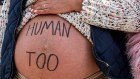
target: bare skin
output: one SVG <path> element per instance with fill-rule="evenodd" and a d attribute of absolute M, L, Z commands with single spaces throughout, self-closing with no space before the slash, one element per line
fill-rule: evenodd
<path fill-rule="evenodd" d="M 16 46 L 14 59 L 15 57 L 15 62 L 18 72 L 19 72 L 27 78 L 30 79 L 83 79 L 98 71 L 99 71 L 99 69 L 96 64 L 93 55 L 92 56 L 91 44 L 77 29 L 65 20 L 55 15 L 45 15 L 41 16 L 38 16 L 30 21 L 29 23 L 25 25 L 23 29 L 19 35 Z"/>
<path fill-rule="evenodd" d="M 73 11 L 80 12 L 82 9 L 82 4 L 83 0 L 36 0 L 38 1 L 34 3 L 32 7 L 32 12 L 36 13 L 37 14 L 57 14 L 71 12 L 75 12 Z"/>

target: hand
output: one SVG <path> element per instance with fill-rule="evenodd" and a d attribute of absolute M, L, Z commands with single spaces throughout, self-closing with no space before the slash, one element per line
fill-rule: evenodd
<path fill-rule="evenodd" d="M 82 7 L 82 1 L 84 0 L 39 0 L 32 6 L 32 10 L 30 10 L 34 13 L 39 14 L 55 14 L 64 13 L 76 11 L 81 11 Z"/>

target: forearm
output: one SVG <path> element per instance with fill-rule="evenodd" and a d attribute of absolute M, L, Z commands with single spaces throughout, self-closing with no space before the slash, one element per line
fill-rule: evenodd
<path fill-rule="evenodd" d="M 140 21 L 139 23 L 140 18 L 139 7 L 140 7 L 138 0 L 136 3 L 136 0 L 128 0 L 130 1 L 124 0 L 111 0 L 107 1 L 95 0 L 83 0 L 83 5 L 81 13 L 82 17 L 81 15 L 81 20 L 89 24 L 97 26 L 103 28 L 117 30 L 129 32 L 136 32 L 140 31 Z"/>

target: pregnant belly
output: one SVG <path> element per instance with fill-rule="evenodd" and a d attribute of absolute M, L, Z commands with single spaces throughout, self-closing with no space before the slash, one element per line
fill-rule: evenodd
<path fill-rule="evenodd" d="M 89 41 L 76 29 L 69 23 L 65 20 L 55 15 L 41 15 L 29 21 L 24 27 L 20 33 L 16 44 L 14 59 L 15 59 L 15 64 L 18 72 L 19 72 L 27 78 L 30 79 L 83 79 L 98 71 L 99 69 L 96 64 L 94 58 L 92 54 L 91 45 Z"/>

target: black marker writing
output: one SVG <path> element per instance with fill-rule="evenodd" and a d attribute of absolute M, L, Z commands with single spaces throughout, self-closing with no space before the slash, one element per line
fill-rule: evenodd
<path fill-rule="evenodd" d="M 30 24 L 29 26 L 26 34 L 27 37 L 29 35 L 27 34 L 31 31 L 30 35 L 31 34 L 32 37 L 33 33 L 33 29 L 34 31 L 35 22 L 32 28 Z"/>
<path fill-rule="evenodd" d="M 44 69 L 45 68 L 45 64 L 47 68 L 49 71 L 55 71 L 57 68 L 59 63 L 59 59 L 58 59 L 58 56 L 54 54 L 49 54 L 47 55 L 47 53 L 41 53 L 35 59 L 37 60 L 35 60 L 36 61 L 36 66 L 37 66 L 37 68 L 39 68 L 39 69 Z M 32 66 L 32 64 L 31 64 L 33 60 L 32 59 L 33 57 L 31 56 L 38 54 L 36 52 L 28 52 L 26 51 L 27 54 L 29 54 L 29 66 Z M 53 65 L 49 65 L 53 63 Z M 54 62 L 56 62 L 54 63 Z M 34 56 L 35 57 L 35 56 Z M 48 57 L 47 57 L 48 56 Z"/>
<path fill-rule="evenodd" d="M 58 31 L 60 36 L 61 36 L 61 30 L 60 26 L 60 22 L 59 20 L 56 26 L 55 30 L 52 35 L 56 35 L 57 30 Z"/>
<path fill-rule="evenodd" d="M 43 34 L 44 30 L 52 29 L 52 35 L 57 35 L 58 34 L 60 36 L 65 37 L 63 36 L 69 37 L 70 30 L 71 28 L 71 23 L 70 26 L 66 26 L 66 24 L 64 22 L 58 21 L 56 25 L 55 25 L 53 21 L 48 22 L 46 21 L 43 22 L 42 20 L 41 22 L 37 22 L 32 25 L 32 28 L 30 24 L 29 26 L 26 34 L 26 36 L 30 36 L 41 35 Z"/>
<path fill-rule="evenodd" d="M 43 69 L 45 65 L 46 61 L 46 55 L 43 53 L 42 53 L 37 57 L 36 62 L 36 64 L 39 69 Z M 43 66 L 39 66 L 38 62 L 39 64 L 39 58 L 43 58 L 42 62 L 43 61 L 44 61 L 42 65 Z"/>
<path fill-rule="evenodd" d="M 29 52 L 27 51 L 25 52 L 29 54 L 29 66 L 31 66 L 31 61 L 32 57 L 31 59 L 33 53 L 34 54 L 36 53 L 34 52 Z"/>
<path fill-rule="evenodd" d="M 39 27 L 38 26 L 38 21 L 36 24 L 34 32 L 34 35 L 38 35 L 39 31 L 40 32 L 42 25 L 42 20 L 41 23 Z M 38 27 L 38 28 L 37 29 L 37 27 Z"/>
<path fill-rule="evenodd" d="M 71 23 L 68 29 L 66 27 L 65 23 L 63 23 L 63 30 L 62 35 L 63 37 L 65 32 L 66 34 L 66 36 L 69 37 L 70 30 L 71 28 Z"/>
<path fill-rule="evenodd" d="M 47 64 L 47 68 L 49 71 L 53 71 L 57 69 L 56 68 L 58 67 L 58 61 L 59 63 L 58 57 L 54 54 L 50 54 L 48 58 Z M 49 67 L 50 61 L 52 57 L 55 57 L 56 58 L 56 62 L 57 62 L 55 66 L 54 64 L 54 68 L 50 69 L 52 68 Z"/>

